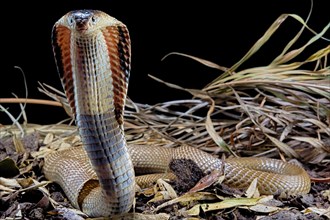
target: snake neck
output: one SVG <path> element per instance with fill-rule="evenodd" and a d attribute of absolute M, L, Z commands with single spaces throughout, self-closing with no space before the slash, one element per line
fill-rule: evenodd
<path fill-rule="evenodd" d="M 71 60 L 76 63 L 73 66 L 73 71 L 74 95 L 77 118 L 78 119 L 78 114 L 90 114 L 88 115 L 102 114 L 108 112 L 114 112 L 115 109 L 114 104 L 114 98 L 112 72 L 110 65 L 110 58 L 108 55 L 105 41 L 101 32 L 99 32 L 90 36 L 79 36 L 72 35 L 71 44 L 72 49 Z"/>
<path fill-rule="evenodd" d="M 88 36 L 81 36 L 71 35 L 71 51 L 75 51 L 71 54 L 71 60 L 74 62 L 73 67 L 74 101 L 75 107 L 75 116 L 80 135 L 85 149 L 90 159 L 90 161 L 98 177 L 102 192 L 101 197 L 113 205 L 114 209 L 113 213 L 120 213 L 129 211 L 134 199 L 134 169 L 129 155 L 122 125 L 118 121 L 116 115 L 116 110 L 114 102 L 113 75 L 111 68 L 111 59 L 107 52 L 106 42 L 101 31 L 94 35 Z"/>

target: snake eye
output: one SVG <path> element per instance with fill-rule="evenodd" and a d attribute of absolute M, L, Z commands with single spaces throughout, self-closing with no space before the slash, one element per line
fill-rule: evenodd
<path fill-rule="evenodd" d="M 91 20 L 94 25 L 97 21 L 97 18 L 94 16 L 93 17 L 92 15 Z"/>
<path fill-rule="evenodd" d="M 74 19 L 70 16 L 68 19 L 69 26 L 70 24 L 71 26 L 74 22 Z"/>

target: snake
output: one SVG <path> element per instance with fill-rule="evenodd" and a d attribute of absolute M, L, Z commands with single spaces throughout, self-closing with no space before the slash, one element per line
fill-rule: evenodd
<path fill-rule="evenodd" d="M 243 189 L 249 187 L 252 181 L 257 179 L 257 186 L 261 194 L 275 194 L 302 195 L 309 192 L 311 185 L 309 176 L 303 168 L 295 164 L 276 159 L 249 157 L 220 159 L 215 156 L 191 146 L 183 145 L 175 148 L 143 145 L 131 145 L 126 142 L 124 130 L 124 112 L 131 66 L 131 42 L 129 32 L 125 24 L 104 12 L 99 10 L 83 10 L 69 11 L 54 24 L 52 31 L 52 44 L 56 66 L 82 142 L 82 146 L 70 148 L 52 153 L 45 158 L 43 170 L 46 178 L 60 185 L 72 205 L 91 217 L 110 216 L 128 212 L 132 209 L 135 198 L 136 185 L 160 177 L 156 176 L 169 171 L 169 163 L 175 159 L 191 160 L 206 174 L 222 168 L 225 178 L 223 183 L 233 188 Z"/>

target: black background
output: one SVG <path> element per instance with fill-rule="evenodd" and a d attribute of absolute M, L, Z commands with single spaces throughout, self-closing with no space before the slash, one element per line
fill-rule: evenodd
<path fill-rule="evenodd" d="M 13 1 L 2 7 L 1 24 L 1 41 L 0 98 L 13 97 L 12 92 L 20 97 L 25 97 L 23 78 L 19 70 L 13 67 L 18 66 L 23 69 L 27 79 L 29 98 L 49 99 L 37 90 L 38 82 L 45 83 L 62 90 L 56 70 L 50 40 L 52 26 L 60 17 L 70 10 L 79 9 L 95 9 L 102 10 L 125 23 L 129 27 L 132 43 L 132 68 L 128 94 L 133 101 L 148 104 L 190 97 L 190 95 L 167 87 L 149 78 L 148 73 L 166 81 L 190 88 L 201 88 L 221 73 L 203 66 L 189 59 L 178 56 L 170 56 L 161 62 L 162 57 L 171 52 L 180 52 L 203 58 L 224 66 L 229 67 L 239 60 L 277 18 L 284 13 L 294 13 L 306 18 L 310 9 L 310 0 L 228 1 L 175 1 L 171 0 L 163 1 L 86 1 L 79 1 L 42 1 L 38 2 L 28 1 L 21 2 Z M 296 20 L 289 18 L 265 46 L 245 65 L 250 66 L 267 65 L 282 49 L 301 27 Z M 36 105 L 28 105 L 26 109 L 29 122 L 38 123 L 54 123 L 67 117 L 62 108 Z M 309 24 L 314 30 L 319 32 L 330 21 L 328 1 L 315 0 L 313 11 Z M 18 105 L 3 104 L 16 117 Z M 10 122 L 7 116 L 0 112 L 0 124 L 6 124 Z M 307 31 L 302 40 L 308 40 L 312 35 Z M 324 36 L 330 38 L 329 32 Z M 323 40 L 324 45 L 329 43 Z M 313 51 L 313 46 L 309 49 Z"/>

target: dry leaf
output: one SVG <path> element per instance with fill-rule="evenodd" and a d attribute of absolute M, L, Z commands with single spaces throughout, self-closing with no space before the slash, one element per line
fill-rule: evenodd
<path fill-rule="evenodd" d="M 233 199 L 226 199 L 223 201 L 215 203 L 200 204 L 196 205 L 192 208 L 188 210 L 187 210 L 186 214 L 189 215 L 194 216 L 199 215 L 201 209 L 204 213 L 205 212 L 224 209 L 226 208 L 230 208 L 238 206 L 249 206 L 256 205 L 260 199 L 261 198 L 235 198 Z"/>
<path fill-rule="evenodd" d="M 214 170 L 209 174 L 202 178 L 194 187 L 189 190 L 189 192 L 197 192 L 202 190 L 210 186 L 219 181 L 220 175 L 221 177 L 222 172 L 218 170 Z"/>
<path fill-rule="evenodd" d="M 187 193 L 179 197 L 166 202 L 156 207 L 154 211 L 158 211 L 158 210 L 167 206 L 172 205 L 178 203 L 186 203 L 194 201 L 203 200 L 211 200 L 218 199 L 218 198 L 215 194 L 204 192 L 197 192 L 195 193 Z"/>
<path fill-rule="evenodd" d="M 254 179 L 250 184 L 247 190 L 246 189 L 246 193 L 245 193 L 247 198 L 256 198 L 260 197 L 260 194 L 257 186 L 258 180 L 258 178 L 254 178 Z"/>
<path fill-rule="evenodd" d="M 302 213 L 307 214 L 312 212 L 318 214 L 320 216 L 325 216 L 330 219 L 330 207 L 326 209 L 325 208 L 309 207 L 306 209 L 302 211 L 304 212 Z"/>
<path fill-rule="evenodd" d="M 45 137 L 43 141 L 43 144 L 46 145 L 50 144 L 52 141 L 53 143 L 54 137 L 53 133 L 48 133 Z"/>
<path fill-rule="evenodd" d="M 15 161 L 14 161 L 10 158 L 8 157 L 0 161 L 0 177 L 13 177 L 19 174 L 20 173 L 18 167 L 16 165 Z"/>
<path fill-rule="evenodd" d="M 262 204 L 258 204 L 253 206 L 248 207 L 248 209 L 259 213 L 270 213 L 281 210 L 281 208 L 273 206 L 270 206 Z"/>
<path fill-rule="evenodd" d="M 12 188 L 21 188 L 21 186 L 17 181 L 16 179 L 9 179 L 1 177 L 0 178 L 0 185 L 6 186 Z"/>
<path fill-rule="evenodd" d="M 179 197 L 178 196 L 177 194 L 171 185 L 162 179 L 158 179 L 157 181 L 158 187 L 159 185 L 160 190 L 168 192 L 168 196 L 170 196 L 166 199 L 171 199 Z"/>

